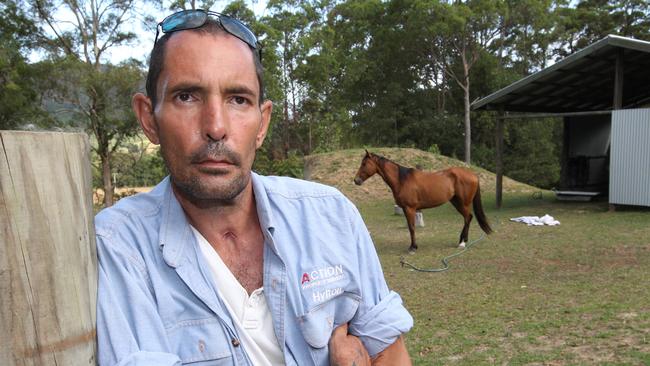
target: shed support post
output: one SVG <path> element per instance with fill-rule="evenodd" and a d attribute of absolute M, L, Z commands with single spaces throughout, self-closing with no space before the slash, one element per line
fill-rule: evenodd
<path fill-rule="evenodd" d="M 619 48 L 616 55 L 615 67 L 614 84 L 614 91 L 613 110 L 618 110 L 623 108 L 623 100 L 624 78 L 624 50 Z M 616 208 L 615 205 L 610 203 L 609 206 L 609 211 L 614 212 Z"/>
<path fill-rule="evenodd" d="M 497 117 L 496 122 L 496 168 L 495 166 L 496 174 L 496 205 L 497 209 L 500 209 L 502 205 L 502 189 L 503 167 L 503 125 L 505 121 L 503 109 L 501 108 Z"/>
<path fill-rule="evenodd" d="M 624 50 L 619 48 L 616 57 L 615 71 L 614 80 L 614 92 L 613 109 L 615 110 L 623 108 L 623 98 L 624 76 L 624 63 L 623 56 Z"/>

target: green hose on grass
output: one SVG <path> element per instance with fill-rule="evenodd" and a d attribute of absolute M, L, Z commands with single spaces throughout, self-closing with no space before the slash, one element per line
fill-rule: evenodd
<path fill-rule="evenodd" d="M 422 272 L 440 272 L 447 271 L 450 267 L 449 260 L 464 253 L 477 243 L 485 239 L 486 235 L 483 231 L 481 235 L 478 239 L 473 240 L 466 244 L 465 248 L 451 255 L 444 257 L 441 261 L 444 267 L 438 268 L 421 268 L 414 265 L 406 261 L 402 255 L 400 258 L 400 263 L 402 267 L 407 266 L 411 268 L 411 270 Z M 497 216 L 495 221 L 497 224 L 494 229 L 499 226 L 499 220 Z"/>

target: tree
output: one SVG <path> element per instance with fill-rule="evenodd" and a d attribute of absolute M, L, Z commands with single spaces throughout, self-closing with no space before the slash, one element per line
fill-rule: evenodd
<path fill-rule="evenodd" d="M 557 60 L 563 58 L 610 34 L 612 34 L 644 40 L 650 40 L 650 2 L 643 0 L 582 0 L 577 3 L 575 7 L 563 7 L 558 12 L 558 21 L 557 29 L 554 33 L 554 37 L 558 44 L 554 51 Z"/>
<path fill-rule="evenodd" d="M 469 164 L 471 160 L 471 125 L 470 110 L 471 74 L 472 68 L 493 42 L 501 34 L 501 16 L 503 4 L 501 0 L 469 0 L 464 2 L 456 1 L 452 4 L 445 4 L 437 18 L 438 26 L 433 29 L 438 35 L 432 36 L 429 49 L 431 53 L 433 62 L 459 86 L 463 92 L 464 120 L 464 161 Z"/>
<path fill-rule="evenodd" d="M 126 30 L 130 21 L 135 21 L 135 0 L 115 0 L 111 1 L 83 0 L 78 1 L 56 0 L 27 0 L 35 22 L 41 26 L 37 35 L 41 47 L 48 52 L 49 59 L 46 63 L 57 65 L 64 74 L 58 73 L 63 79 L 50 81 L 56 88 L 50 89 L 51 96 L 61 102 L 70 106 L 80 125 L 93 136 L 96 144 L 93 148 L 100 158 L 104 193 L 104 204 L 109 207 L 113 202 L 113 186 L 111 178 L 111 161 L 112 155 L 123 139 L 136 133 L 138 126 L 130 109 L 130 103 L 124 101 L 122 92 L 133 92 L 141 83 L 142 75 L 137 73 L 138 67 L 132 63 L 119 66 L 111 66 L 106 60 L 107 51 L 116 46 L 126 44 L 136 38 L 135 34 Z M 73 18 L 67 20 L 60 15 L 62 10 Z"/>
<path fill-rule="evenodd" d="M 499 57 L 503 66 L 511 69 L 521 77 L 545 68 L 551 56 L 552 44 L 555 40 L 558 33 L 558 20 L 566 9 L 564 0 L 507 0 L 500 37 L 493 45 L 493 53 Z"/>
<path fill-rule="evenodd" d="M 30 49 L 33 44 L 33 35 L 37 29 L 35 25 L 14 2 L 6 0 L 0 0 L 0 129 L 9 129 L 31 124 L 40 124 L 45 122 L 46 118 L 45 114 L 39 107 L 39 94 L 34 86 L 37 74 L 33 72 L 32 67 L 27 63 L 23 54 Z"/>
<path fill-rule="evenodd" d="M 401 78 L 402 74 L 398 72 L 401 63 L 405 58 L 400 50 L 405 45 L 393 43 L 393 32 L 397 25 L 390 24 L 387 16 L 389 4 L 376 0 L 357 0 L 337 4 L 332 11 L 328 23 L 332 29 L 333 35 L 332 46 L 336 55 L 338 67 L 334 75 L 333 100 L 346 110 L 356 138 L 363 143 L 399 146 L 403 123 L 401 103 L 403 96 L 402 90 L 410 88 Z"/>
<path fill-rule="evenodd" d="M 334 5 L 333 1 L 314 2 L 309 19 L 309 30 L 301 40 L 301 55 L 292 74 L 300 85 L 304 85 L 304 92 L 298 103 L 299 128 L 298 132 L 302 137 L 302 151 L 309 154 L 315 151 L 330 151 L 341 147 L 346 134 L 350 129 L 350 119 L 347 113 L 347 109 L 341 109 L 341 103 L 337 99 L 337 93 L 336 82 L 340 73 L 340 54 L 334 45 L 334 33 L 329 23 Z"/>
<path fill-rule="evenodd" d="M 269 26 L 266 42 L 272 44 L 277 57 L 276 71 L 279 75 L 280 96 L 276 103 L 281 106 L 275 111 L 279 112 L 274 119 L 276 121 L 271 138 L 275 146 L 276 154 L 283 158 L 288 157 L 290 149 L 298 149 L 304 151 L 304 137 L 299 133 L 300 125 L 303 121 L 300 106 L 307 98 L 308 84 L 300 74 L 300 69 L 313 49 L 313 43 L 309 35 L 317 26 L 319 19 L 319 15 L 316 2 L 308 1 L 282 0 L 272 0 L 266 5 L 271 14 L 262 21 Z"/>
<path fill-rule="evenodd" d="M 558 184 L 560 175 L 560 166 L 558 162 L 560 158 L 561 148 L 557 141 L 561 141 L 560 135 L 562 128 L 561 118 L 541 120 L 516 120 L 506 125 L 504 148 L 504 173 L 508 176 L 521 182 L 533 183 L 538 187 L 550 189 Z"/>

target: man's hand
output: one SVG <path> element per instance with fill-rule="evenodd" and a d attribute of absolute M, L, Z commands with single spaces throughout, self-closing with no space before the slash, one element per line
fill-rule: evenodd
<path fill-rule="evenodd" d="M 356 336 L 348 334 L 348 324 L 346 323 L 335 329 L 329 342 L 330 362 L 331 366 L 377 366 L 381 365 L 400 366 L 411 366 L 411 361 L 401 336 L 391 345 L 381 352 L 373 359 L 370 358 L 368 353 L 361 341 Z"/>
<path fill-rule="evenodd" d="M 329 353 L 331 366 L 371 366 L 371 361 L 367 351 L 359 339 L 355 336 L 348 334 L 348 324 L 346 323 L 335 329 L 329 341 Z"/>

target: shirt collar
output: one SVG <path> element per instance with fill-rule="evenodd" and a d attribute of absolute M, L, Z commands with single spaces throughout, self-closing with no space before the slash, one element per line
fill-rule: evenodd
<path fill-rule="evenodd" d="M 164 190 L 163 196 L 164 202 L 162 206 L 162 220 L 159 233 L 159 244 L 162 250 L 165 262 L 170 266 L 175 268 L 181 265 L 185 248 L 190 243 L 194 243 L 195 239 L 185 213 L 173 192 L 170 178 L 168 175 L 158 186 Z M 274 226 L 272 215 L 271 205 L 262 177 L 251 171 L 251 178 L 258 216 L 260 224 L 266 239 L 267 234 L 272 235 L 274 231 Z"/>
<path fill-rule="evenodd" d="M 159 233 L 159 244 L 162 250 L 165 262 L 170 266 L 175 268 L 181 265 L 185 248 L 189 243 L 193 243 L 195 239 L 185 214 L 173 191 L 169 175 L 159 184 L 164 191 L 163 195 L 162 216 L 162 220 Z"/>
<path fill-rule="evenodd" d="M 271 205 L 266 188 L 264 185 L 263 177 L 252 171 L 251 177 L 254 195 L 255 195 L 255 199 L 259 222 L 262 229 L 273 234 L 275 227 L 273 220 Z"/>
<path fill-rule="evenodd" d="M 280 256 L 273 237 L 275 230 L 275 225 L 273 219 L 273 213 L 271 201 L 268 195 L 268 190 L 266 189 L 265 182 L 269 182 L 264 177 L 252 172 L 251 177 L 253 189 L 260 226 L 265 239 L 265 246 L 275 253 L 275 255 Z M 265 267 L 268 262 L 266 258 L 266 250 L 265 253 Z"/>

